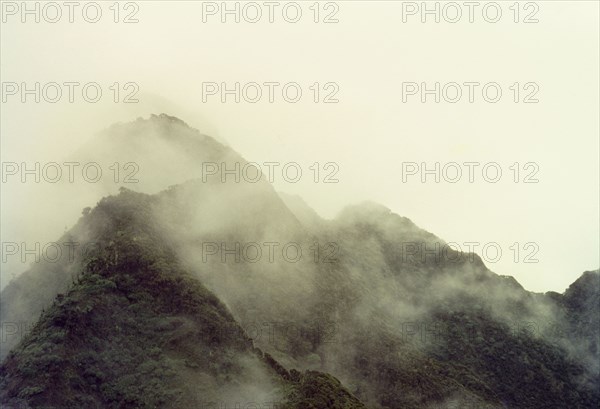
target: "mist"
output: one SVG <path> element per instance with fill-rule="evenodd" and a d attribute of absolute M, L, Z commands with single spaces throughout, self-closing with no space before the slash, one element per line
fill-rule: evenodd
<path fill-rule="evenodd" d="M 500 243 L 504 255 L 493 266 L 498 273 L 515 276 L 527 289 L 540 292 L 551 290 L 562 292 L 581 272 L 599 267 L 598 251 L 598 130 L 598 72 L 597 3 L 584 1 L 566 7 L 551 1 L 542 6 L 537 24 L 513 24 L 506 9 L 500 22 L 420 24 L 418 14 L 399 26 L 403 5 L 388 3 L 370 7 L 360 3 L 340 3 L 335 24 L 311 24 L 307 8 L 300 22 L 221 23 L 218 14 L 199 24 L 203 15 L 202 4 L 178 4 L 168 8 L 152 3 L 139 4 L 136 24 L 113 24 L 108 17 L 93 25 L 79 19 L 73 23 L 21 23 L 18 15 L 8 17 L 2 29 L 3 68 L 4 82 L 97 82 L 104 94 L 98 103 L 87 103 L 78 95 L 73 103 L 68 102 L 65 89 L 59 103 L 21 101 L 19 92 L 2 103 L 2 161 L 60 162 L 109 124 L 162 113 L 179 117 L 203 133 L 226 141 L 251 162 L 298 162 L 305 174 L 297 184 L 275 179 L 276 190 L 299 195 L 323 217 L 334 218 L 347 204 L 370 200 L 379 202 L 449 241 L 460 243 Z M 475 103 L 402 103 L 402 81 L 501 83 L 505 97 L 497 104 Z M 286 103 L 279 94 L 272 104 L 263 85 L 263 98 L 256 103 L 203 95 L 203 83 L 270 82 L 301 84 L 304 98 L 296 104 Z M 48 216 L 10 200 L 37 185 L 16 183 L 12 177 L 3 186 L 3 235 L 6 241 L 20 241 L 20 231 L 35 230 L 32 221 L 18 229 L 10 226 L 9 220 L 46 220 L 61 209 L 48 209 Z M 435 163 L 468 162 L 480 162 L 475 183 L 469 183 L 464 165 L 461 182 L 420 183 L 420 173 L 403 181 L 402 163 L 426 163 L 431 170 Z M 538 104 L 510 104 L 510 84 L 531 81 L 539 84 Z M 337 103 L 313 103 L 310 87 L 314 83 L 338 83 Z M 316 161 L 321 166 L 332 161 L 338 165 L 337 183 L 322 183 L 327 170 L 321 169 L 320 183 L 313 183 L 310 168 Z M 497 162 L 504 173 L 500 183 L 486 183 L 479 172 L 484 163 Z M 520 163 L 520 181 L 534 170 L 523 166 L 530 162 L 538 165 L 537 184 L 513 183 L 512 164 Z M 130 81 L 138 85 L 134 103 L 122 103 L 131 90 L 122 87 Z M 522 247 L 531 241 L 539 247 L 533 262 L 525 264 L 523 258 L 534 250 Z M 69 223 L 57 223 L 44 239 L 51 240 Z M 113 102 L 114 92 L 108 88 L 117 81 L 121 88 L 118 105 Z M 14 271 L 3 268 L 3 286 Z M 516 263 L 512 246 L 521 247 Z M 169 31 L 168 40 L 155 26 Z M 62 46 L 62 38 L 71 38 L 69 46 Z M 442 197 L 445 213 L 437 208 Z M 322 100 L 331 90 L 322 89 Z M 45 38 L 44 50 L 38 39 Z"/>
<path fill-rule="evenodd" d="M 286 13 L 249 21 L 248 9 L 266 6 L 251 2 L 128 2 L 102 6 L 105 16 L 92 25 L 84 18 L 71 23 L 21 20 L 17 2 L 3 2 L 0 46 L 2 50 L 1 158 L 2 162 L 0 309 L 0 402 L 9 406 L 217 408 L 320 408 L 379 409 L 595 407 L 600 400 L 599 230 L 598 3 L 586 2 L 501 3 L 497 22 L 476 13 L 474 22 L 448 22 L 448 3 L 438 2 L 441 21 L 430 21 L 417 2 L 346 2 L 288 3 L 301 11 L 294 23 Z M 241 10 L 222 14 L 226 5 Z"/>

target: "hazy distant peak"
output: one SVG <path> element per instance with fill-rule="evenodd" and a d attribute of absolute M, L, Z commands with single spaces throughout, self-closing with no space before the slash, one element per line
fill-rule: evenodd
<path fill-rule="evenodd" d="M 138 117 L 135 121 L 127 122 L 119 122 L 112 125 L 102 133 L 110 135 L 115 135 L 123 137 L 130 137 L 134 135 L 139 135 L 146 136 L 152 131 L 158 131 L 159 135 L 169 138 L 175 138 L 179 136 L 193 136 L 203 141 L 207 141 L 218 143 L 215 139 L 207 135 L 201 133 L 199 130 L 192 127 L 180 118 L 163 113 L 159 114 L 150 114 L 149 118 Z"/>
<path fill-rule="evenodd" d="M 372 201 L 365 201 L 360 203 L 352 205 L 346 206 L 339 215 L 338 217 L 344 217 L 348 215 L 361 215 L 368 214 L 385 215 L 389 215 L 393 212 L 390 209 L 383 205 Z"/>
<path fill-rule="evenodd" d="M 151 114 L 150 119 L 152 121 L 165 121 L 169 123 L 176 123 L 183 126 L 190 128 L 188 124 L 184 121 L 179 118 L 163 113 L 162 113 L 158 115 L 154 114 Z"/>
<path fill-rule="evenodd" d="M 177 162 L 187 158 L 192 158 L 198 164 L 204 161 L 226 161 L 232 154 L 235 161 L 243 159 L 232 149 L 212 137 L 202 133 L 197 129 L 190 126 L 180 118 L 163 113 L 160 114 L 151 114 L 148 118 L 138 117 L 135 121 L 115 123 L 101 133 L 101 137 L 91 142 L 104 147 L 109 152 L 118 152 L 126 147 L 116 144 L 123 143 L 136 144 L 135 148 L 143 149 L 150 148 L 154 155 L 163 155 L 166 148 L 172 148 L 178 151 L 177 155 L 181 155 Z M 155 142 L 167 142 L 167 146 L 145 146 Z M 136 159 L 135 156 L 141 152 L 127 152 L 132 159 Z M 87 149 L 97 153 L 96 147 Z"/>
<path fill-rule="evenodd" d="M 323 222 L 323 220 L 318 213 L 307 204 L 301 196 L 289 194 L 282 192 L 277 192 L 281 199 L 288 208 L 304 226 L 313 226 Z"/>
<path fill-rule="evenodd" d="M 352 223 L 358 221 L 362 223 L 366 222 L 373 223 L 386 223 L 390 221 L 400 222 L 404 227 L 417 228 L 417 226 L 409 219 L 393 213 L 390 209 L 383 205 L 372 201 L 366 201 L 345 207 L 338 215 L 335 219 L 344 223 L 348 222 Z"/>
<path fill-rule="evenodd" d="M 521 284 L 512 276 L 508 275 L 498 275 L 498 277 L 502 279 L 504 284 L 511 288 L 515 290 L 523 291 L 525 290 Z"/>
<path fill-rule="evenodd" d="M 236 151 L 222 144 L 212 137 L 203 134 L 177 117 L 162 113 L 127 122 L 118 122 L 100 132 L 79 148 L 70 158 L 79 162 L 95 162 L 108 169 L 116 163 L 120 168 L 118 184 L 125 183 L 133 183 L 135 190 L 147 193 L 156 193 L 165 189 L 169 186 L 179 184 L 191 179 L 202 178 L 210 166 L 219 168 L 211 173 L 211 180 L 221 180 L 220 168 L 222 163 L 227 163 L 230 170 L 237 164 L 242 164 L 246 162 Z M 115 185 L 114 178 L 108 177 L 108 173 L 99 185 L 101 193 L 90 192 L 91 197 L 85 200 L 80 207 L 96 201 L 101 197 L 114 192 Z"/>

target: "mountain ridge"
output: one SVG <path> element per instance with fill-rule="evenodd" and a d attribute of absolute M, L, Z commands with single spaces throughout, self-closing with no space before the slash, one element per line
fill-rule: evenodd
<path fill-rule="evenodd" d="M 564 294 L 536 294 L 525 290 L 514 278 L 493 274 L 478 256 L 470 253 L 429 251 L 446 243 L 380 204 L 366 203 L 347 207 L 333 220 L 317 219 L 300 203 L 300 211 L 310 215 L 298 216 L 269 184 L 206 182 L 192 177 L 150 195 L 121 188 L 121 193 L 103 199 L 63 237 L 83 244 L 95 243 L 88 252 L 76 250 L 74 260 L 38 264 L 4 288 L 0 301 L 2 322 L 36 321 L 58 335 L 23 340 L 3 363 L 2 378 L 9 387 L 8 398 L 35 402 L 45 392 L 27 389 L 29 396 L 18 397 L 15 378 L 20 389 L 35 387 L 19 376 L 38 376 L 35 370 L 48 364 L 39 356 L 26 353 L 28 349 L 38 350 L 49 343 L 60 350 L 60 331 L 45 311 L 39 321 L 36 315 L 43 309 L 74 311 L 79 321 L 89 313 L 86 301 L 69 294 L 74 288 L 101 292 L 99 321 L 104 322 L 113 314 L 101 299 L 114 299 L 117 306 L 133 302 L 130 298 L 113 295 L 114 288 L 127 288 L 126 295 L 140 292 L 132 282 L 141 262 L 148 276 L 180 290 L 162 292 L 137 278 L 140 291 L 152 290 L 140 310 L 150 321 L 166 319 L 161 311 L 153 311 L 155 304 L 176 302 L 164 294 L 186 294 L 185 286 L 202 288 L 200 300 L 213 300 L 223 308 L 222 317 L 244 336 L 236 340 L 254 352 L 250 373 L 260 367 L 263 379 L 275 377 L 285 404 L 306 407 L 432 408 L 455 405 L 485 407 L 594 407 L 599 398 L 593 387 L 598 381 L 598 367 L 588 363 L 598 357 L 597 329 L 597 271 L 584 273 Z M 112 394 L 95 395 L 99 405 L 167 405 L 173 390 L 150 392 L 154 377 L 134 366 L 128 369 L 138 375 L 141 391 L 129 393 L 126 385 L 107 385 Z M 293 242 L 303 250 L 305 257 L 295 262 L 287 258 L 248 260 L 247 254 L 221 255 L 218 250 L 242 248 L 267 242 L 278 243 L 277 250 Z M 210 367 L 210 362 L 202 360 L 189 365 L 167 365 L 185 384 L 204 385 L 208 395 L 224 393 L 216 380 L 228 370 L 221 368 L 208 377 L 189 373 Z M 165 115 L 120 127 L 126 139 L 129 127 L 156 128 L 177 140 L 177 129 L 187 129 L 186 124 Z M 187 344 L 195 326 L 182 317 L 184 332 L 172 352 L 166 344 L 151 344 L 164 356 L 195 348 Z M 125 349 L 143 361 L 156 362 L 130 342 Z M 128 375 L 113 368 L 115 362 L 106 356 L 103 368 L 120 379 Z M 180 284 L 166 271 L 186 270 L 185 285 Z M 201 350 L 217 357 L 224 353 L 223 344 Z M 55 391 L 71 390 L 71 381 L 63 377 Z M 163 375 L 166 358 L 150 368 Z M 55 363 L 70 363 L 66 348 Z M 3 345 L 3 354 L 16 346 L 17 338 Z M 92 352 L 81 343 L 74 349 L 84 355 Z M 114 277 L 119 285 L 110 283 L 115 264 L 122 267 Z M 183 390 L 184 399 L 194 399 L 192 390 Z M 115 335 L 103 327 L 107 341 Z M 147 328 L 149 344 L 156 334 Z M 141 393 L 150 403 L 136 400 Z M 553 327 L 542 327 L 546 320 L 552 321 Z M 89 387 L 85 376 L 77 382 Z M 228 151 L 225 158 L 239 158 Z M 83 340 L 94 336 L 82 333 Z M 125 323 L 132 318 L 124 313 Z"/>

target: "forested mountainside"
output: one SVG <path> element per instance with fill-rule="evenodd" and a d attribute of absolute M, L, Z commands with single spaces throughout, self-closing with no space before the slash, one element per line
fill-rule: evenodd
<path fill-rule="evenodd" d="M 97 246 L 82 259 L 81 269 L 72 279 L 72 284 L 66 293 L 57 295 L 52 304 L 46 308 L 32 330 L 6 358 L 1 368 L 2 402 L 10 407 L 45 407 L 68 408 L 95 407 L 168 407 L 184 408 L 255 403 L 284 408 L 331 407 L 336 408 L 364 408 L 333 376 L 313 371 L 300 372 L 283 368 L 271 357 L 255 347 L 224 305 L 198 281 L 181 268 L 168 242 L 164 242 L 152 220 L 151 199 L 132 192 L 123 192 L 120 196 L 105 199 L 83 220 Z"/>
<path fill-rule="evenodd" d="M 589 408 L 598 406 L 599 271 L 586 272 L 564 294 L 527 292 L 512 278 L 492 273 L 477 255 L 454 252 L 439 238 L 379 204 L 367 203 L 348 207 L 334 220 L 323 220 L 301 200 L 277 194 L 269 183 L 224 182 L 193 175 L 168 186 L 137 187 L 146 194 L 127 189 L 103 199 L 59 240 L 80 243 L 73 259 L 38 263 L 10 283 L 0 294 L 1 322 L 31 322 L 32 330 L 25 336 L 8 338 L 3 345 L 1 402 L 16 407 L 208 407 L 252 403 L 288 408 Z M 173 118 L 163 115 L 113 127 L 104 137 L 116 152 L 133 143 L 142 144 L 145 133 L 178 147 L 168 153 L 185 152 L 186 160 L 245 161 L 235 152 Z M 281 251 L 291 245 L 303 255 Z"/>

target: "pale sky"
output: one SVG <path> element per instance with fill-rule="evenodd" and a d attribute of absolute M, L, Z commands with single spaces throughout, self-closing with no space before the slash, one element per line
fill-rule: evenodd
<path fill-rule="evenodd" d="M 431 14 L 423 24 L 419 2 L 366 1 L 298 2 L 302 15 L 294 24 L 296 5 L 276 1 L 271 24 L 265 2 L 240 3 L 240 23 L 230 14 L 221 22 L 221 2 L 159 1 L 122 2 L 117 24 L 111 2 L 98 2 L 103 13 L 98 23 L 86 23 L 79 8 L 74 10 L 74 23 L 69 23 L 68 9 L 62 5 L 62 19 L 54 24 L 55 9 L 40 9 L 40 23 L 31 14 L 21 23 L 21 2 L 2 2 L 1 48 L 1 79 L 4 85 L 0 133 L 2 161 L 61 161 L 97 132 L 113 123 L 164 112 L 178 117 L 207 134 L 225 141 L 251 162 L 296 162 L 307 172 L 299 183 L 288 183 L 279 176 L 274 183 L 276 190 L 301 195 L 322 217 L 333 218 L 344 206 L 368 200 L 378 202 L 451 243 L 479 243 L 477 254 L 486 242 L 502 248 L 502 256 L 495 263 L 483 258 L 489 268 L 499 274 L 514 276 L 525 288 L 534 291 L 562 291 L 584 271 L 599 267 L 599 3 L 595 1 L 550 1 L 497 3 L 503 15 L 493 24 L 496 8 L 479 2 L 469 23 L 469 9 L 457 1 L 463 18 L 452 24 L 456 10 L 439 1 L 440 23 Z M 25 101 L 7 91 L 8 83 L 97 82 L 104 92 L 100 103 L 87 103 L 78 92 L 70 104 L 63 85 L 63 98 L 57 103 Z M 458 183 L 421 181 L 419 174 L 402 181 L 403 163 L 424 163 L 432 170 L 435 164 L 477 162 L 473 183 L 469 183 L 466 166 Z M 3 242 L 7 230 L 35 228 L 36 220 L 19 205 L 19 192 L 37 187 L 2 184 Z M 262 99 L 255 103 L 220 99 L 220 94 L 202 96 L 203 83 L 261 83 Z M 403 83 L 426 83 L 431 90 L 436 84 L 459 83 L 463 94 L 459 102 L 420 100 L 421 93 L 403 98 Z M 138 103 L 113 103 L 110 85 L 136 82 Z M 313 183 L 310 165 L 336 163 L 338 184 Z M 303 97 L 297 104 L 284 101 L 280 87 L 291 82 L 299 84 Z M 497 83 L 503 93 L 498 103 L 485 102 L 480 89 L 487 83 Z M 502 177 L 498 183 L 485 182 L 480 171 L 487 162 L 502 169 Z M 480 83 L 470 104 L 465 83 Z M 268 82 L 278 82 L 273 103 L 268 102 Z M 314 103 L 314 83 L 320 83 L 319 103 Z M 523 179 L 533 171 L 538 183 L 523 183 Z M 321 102 L 333 90 L 338 103 Z M 53 209 L 46 209 L 34 217 L 52 217 Z M 514 182 L 514 162 L 519 164 L 518 184 Z M 138 23 L 122 23 L 131 12 Z M 263 18 L 251 24 L 257 9 Z M 454 98 L 455 87 L 448 87 L 448 98 Z M 55 239 L 62 231 L 43 233 Z M 521 248 L 516 263 L 514 242 Z M 529 96 L 540 102 L 522 103 Z M 527 255 L 538 262 L 524 263 Z M 3 264 L 2 284 L 7 283 Z"/>

